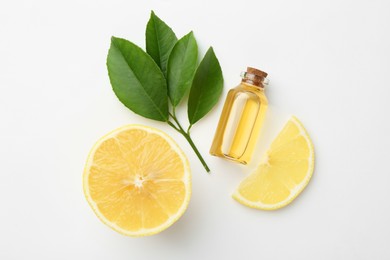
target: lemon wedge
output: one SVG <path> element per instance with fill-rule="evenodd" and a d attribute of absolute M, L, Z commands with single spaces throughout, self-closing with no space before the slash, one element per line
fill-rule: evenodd
<path fill-rule="evenodd" d="M 292 117 L 287 123 L 271 145 L 263 161 L 254 172 L 242 181 L 234 193 L 233 198 L 242 204 L 249 207 L 266 210 L 273 210 L 281 208 L 287 205 L 291 202 L 299 195 L 309 182 L 313 173 L 314 167 L 314 149 L 310 137 L 300 121 L 296 117 Z"/>
<path fill-rule="evenodd" d="M 188 205 L 191 194 L 191 175 L 188 160 L 180 148 L 169 136 L 157 129 L 138 125 L 128 125 L 115 130 L 103 137 L 95 144 L 90 153 L 84 170 L 83 183 L 85 197 L 92 208 L 101 221 L 119 233 L 130 236 L 142 236 L 155 234 L 169 227 L 183 214 Z"/>

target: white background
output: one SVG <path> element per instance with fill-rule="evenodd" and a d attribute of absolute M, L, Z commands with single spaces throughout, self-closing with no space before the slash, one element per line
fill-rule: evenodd
<path fill-rule="evenodd" d="M 0 259 L 306 259 L 390 259 L 390 126 L 389 122 L 390 102 L 389 70 L 390 66 L 390 1 L 280 1 L 182 1 L 178 0 L 152 1 L 51 1 L 47 0 L 25 1 L 3 1 L 0 7 Z M 193 174 L 193 195 L 188 209 L 182 218 L 170 228 L 155 236 L 140 238 L 125 237 L 111 230 L 100 222 L 89 207 L 82 193 L 82 170 L 89 150 L 97 139 L 109 131 L 131 122 L 157 127 L 172 136 L 189 157 Z M 108 78 L 105 63 L 111 35 L 127 38 L 144 48 L 144 29 L 152 9 L 171 26 L 179 37 L 193 29 L 203 55 L 209 44 L 213 46 L 222 66 L 225 79 L 224 95 L 214 110 L 192 128 L 192 136 L 213 171 L 207 174 L 184 139 L 166 125 L 139 117 L 124 107 L 113 94 Z M 306 126 L 314 142 L 316 154 L 315 173 L 308 187 L 289 207 L 273 212 L 266 212 L 246 208 L 233 200 L 230 195 L 242 178 L 252 171 L 269 143 L 292 113 Z M 270 105 L 264 129 L 253 162 L 247 167 L 209 156 L 208 152 L 227 90 L 240 82 L 239 74 L 247 66 L 253 66 L 268 72 L 271 83 L 267 90 Z M 186 114 L 184 105 L 180 120 L 186 123 Z"/>

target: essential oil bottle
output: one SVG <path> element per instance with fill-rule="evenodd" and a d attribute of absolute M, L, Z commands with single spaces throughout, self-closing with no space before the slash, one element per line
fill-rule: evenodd
<path fill-rule="evenodd" d="M 263 122 L 268 105 L 268 101 L 263 90 L 267 84 L 267 73 L 254 68 L 248 67 L 246 72 L 241 72 L 242 82 L 237 86 L 229 91 L 223 108 L 210 151 L 211 155 L 217 156 L 232 160 L 246 165 L 251 159 Z"/>

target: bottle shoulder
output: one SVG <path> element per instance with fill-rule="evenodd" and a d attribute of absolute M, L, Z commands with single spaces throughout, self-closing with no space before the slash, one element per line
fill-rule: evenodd
<path fill-rule="evenodd" d="M 230 90 L 229 91 L 229 95 L 236 95 L 240 93 L 245 93 L 252 96 L 257 96 L 261 102 L 262 101 L 264 103 L 268 103 L 268 100 L 265 94 L 264 89 L 261 89 L 257 87 L 252 87 L 246 84 L 242 84 L 242 83 Z"/>

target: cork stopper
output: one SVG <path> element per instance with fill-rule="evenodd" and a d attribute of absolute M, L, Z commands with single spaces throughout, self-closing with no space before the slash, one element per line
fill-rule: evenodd
<path fill-rule="evenodd" d="M 247 82 L 245 83 L 251 84 L 257 86 L 261 88 L 264 88 L 264 81 L 268 74 L 265 72 L 255 68 L 251 67 L 247 67 L 247 71 L 243 73 L 242 78 L 242 82 Z"/>
<path fill-rule="evenodd" d="M 267 77 L 268 74 L 265 72 L 255 68 L 251 67 L 247 67 L 247 73 L 253 74 L 259 77 L 263 78 Z"/>

